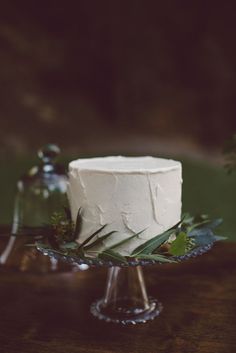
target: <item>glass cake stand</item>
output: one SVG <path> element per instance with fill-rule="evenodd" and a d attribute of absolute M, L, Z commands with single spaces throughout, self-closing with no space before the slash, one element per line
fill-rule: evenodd
<path fill-rule="evenodd" d="M 149 320 L 152 320 L 159 315 L 163 307 L 161 303 L 156 298 L 148 297 L 143 273 L 142 266 L 161 264 L 160 262 L 153 260 L 142 260 L 132 259 L 127 261 L 127 263 L 121 263 L 96 259 L 84 259 L 74 256 L 64 255 L 51 249 L 46 249 L 37 245 L 38 250 L 56 260 L 62 260 L 68 263 L 73 263 L 79 265 L 85 264 L 92 267 L 108 267 L 108 273 L 104 297 L 91 304 L 90 310 L 93 315 L 99 319 L 108 322 L 126 324 L 144 323 Z M 181 256 L 174 256 L 172 257 L 177 263 L 203 254 L 212 248 L 213 242 L 198 247 Z"/>

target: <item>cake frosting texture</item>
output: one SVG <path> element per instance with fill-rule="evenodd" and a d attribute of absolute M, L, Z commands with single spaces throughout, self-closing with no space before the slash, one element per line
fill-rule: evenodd
<path fill-rule="evenodd" d="M 137 237 L 128 242 L 118 250 L 125 255 L 131 254 L 132 250 L 147 240 L 161 233 L 175 224 L 180 220 L 181 214 L 181 204 L 182 170 L 180 162 L 167 159 L 148 157 L 128 157 L 117 156 L 113 157 L 108 157 L 84 159 L 80 159 L 70 162 L 69 169 L 68 196 L 74 222 L 80 207 L 82 210 L 82 229 L 79 237 L 79 241 L 83 241 L 102 226 L 106 224 L 106 227 L 101 235 L 111 231 L 116 231 L 113 235 L 104 241 L 104 247 L 108 246 L 141 231 L 143 232 Z"/>

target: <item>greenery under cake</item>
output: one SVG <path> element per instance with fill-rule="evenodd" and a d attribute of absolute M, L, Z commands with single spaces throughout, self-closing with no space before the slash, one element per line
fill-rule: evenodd
<path fill-rule="evenodd" d="M 82 225 L 81 208 L 77 215 L 76 224 L 73 223 L 69 208 L 64 208 L 64 213 L 54 213 L 51 219 L 51 224 L 41 228 L 34 230 L 34 234 L 41 236 L 40 243 L 40 248 L 51 249 L 60 254 L 76 256 L 82 259 L 87 259 L 96 258 L 121 263 L 126 263 L 129 258 L 154 260 L 160 262 L 176 262 L 174 257 L 184 255 L 195 248 L 209 244 L 219 240 L 223 240 L 227 238 L 215 234 L 215 228 L 222 224 L 222 219 L 210 220 L 207 215 L 202 215 L 193 217 L 188 214 L 183 215 L 181 221 L 161 234 L 154 236 L 133 250 L 130 256 L 122 256 L 117 249 L 120 246 L 139 236 L 142 231 L 114 244 L 111 246 L 98 250 L 98 246 L 103 244 L 104 240 L 116 233 L 116 229 L 107 233 L 105 232 L 107 224 L 101 227 L 82 242 L 79 242 L 80 232 Z"/>

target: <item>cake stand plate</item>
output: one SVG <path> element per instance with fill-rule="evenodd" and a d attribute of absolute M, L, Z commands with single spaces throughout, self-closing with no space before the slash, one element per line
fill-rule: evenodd
<path fill-rule="evenodd" d="M 93 315 L 99 319 L 108 322 L 126 324 L 144 323 L 155 318 L 159 315 L 163 308 L 162 304 L 156 299 L 148 296 L 147 293 L 142 267 L 157 264 L 164 264 L 154 260 L 144 260 L 130 259 L 125 263 L 121 263 L 96 259 L 80 258 L 77 256 L 64 255 L 52 249 L 46 249 L 38 244 L 37 248 L 45 255 L 58 260 L 62 260 L 68 263 L 73 263 L 79 265 L 85 264 L 94 267 L 108 267 L 108 274 L 104 297 L 91 304 L 90 310 Z M 172 256 L 171 258 L 177 262 L 181 262 L 203 254 L 212 248 L 214 243 L 212 242 L 203 246 L 199 246 L 182 256 Z"/>

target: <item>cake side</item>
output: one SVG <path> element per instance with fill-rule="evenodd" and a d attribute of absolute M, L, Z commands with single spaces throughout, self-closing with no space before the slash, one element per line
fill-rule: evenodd
<path fill-rule="evenodd" d="M 83 241 L 90 235 L 102 226 L 107 224 L 105 232 L 116 231 L 113 235 L 104 241 L 104 247 L 108 246 L 141 231 L 143 231 L 139 236 L 116 250 L 125 255 L 129 254 L 138 246 L 145 241 L 161 233 L 175 224 L 180 220 L 181 214 L 181 196 L 182 172 L 181 163 L 170 160 L 163 160 L 171 163 L 161 161 L 161 165 L 158 169 L 158 158 L 148 157 L 134 157 L 132 162 L 126 157 L 107 157 L 101 158 L 103 166 L 99 165 L 99 161 L 96 160 L 95 168 L 92 167 L 93 162 L 91 158 L 87 164 L 85 160 L 74 161 L 70 163 L 69 168 L 68 196 L 72 213 L 72 218 L 75 221 L 78 210 L 82 207 L 82 227 L 79 241 Z M 104 158 L 109 166 L 108 167 L 103 164 Z M 123 160 L 127 167 L 121 166 Z M 112 168 L 110 162 L 114 164 Z"/>

